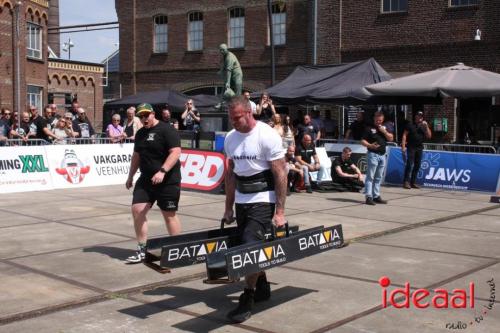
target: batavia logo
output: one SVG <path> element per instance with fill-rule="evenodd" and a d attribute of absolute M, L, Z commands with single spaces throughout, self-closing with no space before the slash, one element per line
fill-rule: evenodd
<path fill-rule="evenodd" d="M 231 262 L 233 269 L 238 269 L 244 267 L 248 265 L 252 265 L 259 264 L 259 267 L 268 267 L 271 263 L 275 264 L 280 262 L 286 260 L 285 253 L 282 246 L 278 244 L 278 245 L 266 247 L 261 249 L 258 249 L 240 254 L 236 254 L 231 257 Z"/>
<path fill-rule="evenodd" d="M 410 292 L 410 283 L 406 281 L 404 289 L 398 288 L 391 291 L 388 298 L 388 293 L 386 288 L 390 286 L 391 281 L 388 277 L 384 276 L 379 279 L 379 283 L 382 287 L 382 307 L 386 309 L 388 301 L 395 308 L 410 308 L 410 301 L 414 307 L 421 309 L 431 306 L 435 308 L 466 308 L 468 302 L 470 308 L 474 308 L 474 283 L 470 281 L 468 291 L 464 289 L 453 289 L 451 293 L 445 289 L 439 288 L 432 291 L 422 288 Z M 434 294 L 432 297 L 429 295 Z"/>
<path fill-rule="evenodd" d="M 210 254 L 214 252 L 219 252 L 222 250 L 227 250 L 227 246 L 226 241 L 221 241 L 219 242 L 210 242 L 203 244 L 196 244 L 183 247 L 174 248 L 168 249 L 168 261 L 173 261 L 185 259 L 189 259 L 197 257 L 200 257 L 200 260 L 203 260 L 207 254 Z"/>
<path fill-rule="evenodd" d="M 299 249 L 302 251 L 306 250 L 312 247 L 319 247 L 322 249 L 335 245 L 339 245 L 341 240 L 340 236 L 335 228 L 332 234 L 332 230 L 329 230 L 310 235 L 306 237 L 299 238 Z M 338 240 L 339 244 L 334 241 Z"/>
<path fill-rule="evenodd" d="M 56 168 L 56 172 L 64 177 L 65 180 L 72 184 L 78 184 L 82 182 L 85 176 L 90 170 L 90 166 L 85 166 L 77 157 L 76 153 L 72 150 L 66 149 L 63 160 L 61 162 L 61 168 Z"/>

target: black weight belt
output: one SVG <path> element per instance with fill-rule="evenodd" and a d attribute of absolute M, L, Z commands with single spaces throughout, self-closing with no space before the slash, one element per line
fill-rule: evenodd
<path fill-rule="evenodd" d="M 275 188 L 274 183 L 274 178 L 271 170 L 267 170 L 248 177 L 245 177 L 236 175 L 236 187 L 239 192 L 245 194 L 263 192 L 270 191 L 274 191 Z"/>

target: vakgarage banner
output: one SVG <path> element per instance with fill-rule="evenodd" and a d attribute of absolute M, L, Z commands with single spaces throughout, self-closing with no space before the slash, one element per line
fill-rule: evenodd
<path fill-rule="evenodd" d="M 427 187 L 456 190 L 467 190 L 491 192 L 495 192 L 498 187 L 500 172 L 500 155 L 435 151 L 424 151 L 421 167 L 417 177 L 417 183 Z M 388 165 L 386 171 L 385 182 L 393 184 L 402 184 L 403 180 L 405 164 L 400 148 L 390 148 L 389 154 Z"/>
<path fill-rule="evenodd" d="M 48 166 L 48 161 L 44 147 L 40 146 L 19 146 L 15 147 L 0 147 L 0 193 L 7 193 L 31 191 L 44 190 L 49 190 L 53 188 Z"/>

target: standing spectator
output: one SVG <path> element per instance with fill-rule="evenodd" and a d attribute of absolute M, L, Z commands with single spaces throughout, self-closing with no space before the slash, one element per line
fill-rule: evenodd
<path fill-rule="evenodd" d="M 320 133 L 320 137 L 324 139 L 325 135 L 324 123 L 320 116 L 320 111 L 318 110 L 313 110 L 312 113 L 311 121 L 314 126 L 318 128 Z"/>
<path fill-rule="evenodd" d="M 287 163 L 288 175 L 288 187 L 289 191 L 294 192 L 300 192 L 298 188 L 299 184 L 303 183 L 304 176 L 304 172 L 300 164 L 297 160 L 295 156 L 295 146 L 291 145 L 287 146 L 287 151 L 285 157 Z"/>
<path fill-rule="evenodd" d="M 281 121 L 281 115 L 277 113 L 272 116 L 272 120 L 273 128 L 280 136 L 282 138 L 282 142 L 284 142 L 284 130 Z M 284 143 L 283 144 L 284 146 Z"/>
<path fill-rule="evenodd" d="M 48 129 L 47 125 L 47 121 L 39 115 L 38 109 L 34 106 L 30 106 L 29 110 L 30 110 L 32 118 L 31 128 L 35 138 L 47 141 L 51 139 L 58 139 L 58 137 Z"/>
<path fill-rule="evenodd" d="M 323 138 L 337 138 L 337 123 L 330 117 L 332 117 L 331 110 L 326 110 L 325 114 L 325 118 L 323 119 L 324 131 L 324 136 L 322 135 Z"/>
<path fill-rule="evenodd" d="M 119 142 L 126 137 L 126 135 L 123 128 L 120 124 L 120 122 L 121 118 L 119 114 L 114 114 L 112 117 L 112 123 L 108 125 L 106 131 L 107 137 L 111 139 L 110 141 L 113 143 Z"/>
<path fill-rule="evenodd" d="M 177 130 L 179 130 L 179 122 L 178 120 L 174 118 L 172 121 L 172 126 Z"/>
<path fill-rule="evenodd" d="M 166 123 L 172 126 L 174 125 L 174 121 L 177 120 L 171 117 L 171 113 L 167 105 L 162 109 L 161 114 L 161 120 Z"/>
<path fill-rule="evenodd" d="M 351 159 L 352 150 L 348 147 L 344 147 L 341 156 L 333 161 L 332 167 L 334 170 L 333 177 L 333 181 L 341 185 L 346 189 L 350 191 L 354 191 L 358 192 L 362 189 L 364 185 L 363 180 L 363 176 L 359 168 L 355 165 Z"/>
<path fill-rule="evenodd" d="M 10 121 L 11 115 L 11 111 L 7 109 L 2 109 L 2 116 L 0 119 L 0 146 L 4 146 L 6 143 L 8 138 L 9 138 L 11 130 Z"/>
<path fill-rule="evenodd" d="M 276 111 L 272 101 L 268 93 L 267 92 L 263 92 L 261 96 L 259 104 L 256 106 L 256 110 L 257 118 L 261 121 L 267 124 L 269 124 L 273 115 L 276 114 Z"/>
<path fill-rule="evenodd" d="M 295 132 L 291 119 L 289 115 L 285 115 L 284 118 L 283 127 L 284 137 L 283 137 L 285 149 L 289 146 L 295 146 L 295 143 L 294 138 Z"/>
<path fill-rule="evenodd" d="M 72 125 L 73 129 L 77 132 L 77 137 L 85 139 L 93 138 L 95 136 L 95 132 L 88 118 L 84 109 L 80 107 L 80 108 L 77 109 L 78 114 L 77 118 L 73 121 Z"/>
<path fill-rule="evenodd" d="M 348 129 L 345 133 L 344 138 L 346 140 L 354 140 L 358 141 L 362 139 L 365 132 L 366 124 L 364 120 L 364 112 L 358 112 L 356 115 L 356 120 L 352 123 L 351 124 Z"/>
<path fill-rule="evenodd" d="M 57 135 L 58 139 L 54 140 L 52 144 L 66 144 L 68 143 L 67 138 L 73 137 L 73 133 L 70 128 L 68 128 L 66 123 L 71 121 L 72 120 L 67 120 L 64 118 L 59 118 L 56 126 L 53 130 L 54 134 Z"/>
<path fill-rule="evenodd" d="M 137 132 L 141 127 L 142 129 L 142 124 L 139 118 L 135 116 L 136 111 L 136 107 L 131 107 L 126 110 L 127 119 L 125 119 L 123 127 L 124 127 L 124 133 L 126 134 L 126 138 L 131 140 L 135 140 L 135 136 Z"/>
<path fill-rule="evenodd" d="M 51 107 L 50 106 L 46 106 L 44 109 L 44 119 L 46 120 L 47 124 L 47 128 L 52 131 L 56 126 L 57 124 L 57 120 L 53 111 Z"/>
<path fill-rule="evenodd" d="M 378 110 L 374 115 L 374 124 L 366 127 L 366 131 L 361 140 L 361 144 L 367 148 L 367 168 L 365 184 L 366 205 L 375 205 L 376 203 L 385 204 L 388 202 L 380 197 L 380 188 L 384 171 L 386 164 L 386 149 L 387 141 L 393 141 L 393 134 L 389 133 L 383 125 L 384 119 L 384 114 Z"/>
<path fill-rule="evenodd" d="M 200 122 L 201 124 L 201 118 L 200 114 L 196 109 L 193 100 L 189 99 L 186 103 L 185 107 L 185 111 L 182 113 L 181 118 L 183 119 L 185 128 L 188 132 L 189 131 L 193 132 L 194 138 L 192 141 L 192 148 L 197 148 L 199 139 L 199 133 L 201 129 Z"/>
<path fill-rule="evenodd" d="M 303 123 L 298 125 L 297 130 L 298 138 L 299 142 L 301 142 L 303 138 L 304 135 L 307 134 L 311 137 L 314 144 L 318 143 L 317 142 L 321 137 L 321 135 L 320 128 L 313 124 L 309 115 L 307 115 L 307 114 L 303 116 Z"/>
<path fill-rule="evenodd" d="M 248 101 L 251 107 L 252 111 L 252 113 L 255 119 L 257 119 L 258 118 L 257 113 L 257 107 L 255 103 L 250 99 L 250 93 L 248 90 L 244 90 L 243 93 L 244 98 Z"/>
<path fill-rule="evenodd" d="M 297 147 L 295 153 L 296 158 L 298 162 L 301 166 L 303 171 L 304 177 L 304 181 L 306 188 L 307 193 L 312 193 L 312 190 L 309 173 L 310 172 L 318 171 L 317 176 L 317 184 L 320 185 L 322 179 L 325 172 L 324 166 L 320 165 L 319 158 L 316 152 L 314 143 L 312 141 L 312 137 L 308 134 L 304 134 L 301 143 Z"/>
<path fill-rule="evenodd" d="M 17 121 L 12 123 L 11 132 L 11 137 L 16 139 L 20 139 L 24 141 L 25 142 L 28 140 L 30 132 L 30 117 L 28 112 L 22 112 L 20 127 L 18 127 Z"/>
<path fill-rule="evenodd" d="M 136 134 L 133 155 L 125 188 L 130 189 L 133 184 L 133 178 L 139 167 L 141 174 L 133 190 L 132 213 L 138 246 L 137 253 L 126 260 L 130 263 L 140 263 L 145 257 L 148 227 L 146 215 L 156 200 L 160 209 L 170 235 L 178 235 L 182 228 L 177 213 L 180 196 L 180 188 L 181 176 L 179 159 L 181 154 L 180 139 L 178 132 L 171 127 L 155 118 L 155 114 L 151 105 L 147 104 L 142 104 L 137 107 L 137 115 L 144 126 Z"/>
<path fill-rule="evenodd" d="M 416 184 L 416 179 L 421 165 L 421 161 L 423 153 L 423 145 L 424 139 L 431 139 L 432 134 L 428 124 L 424 119 L 423 112 L 419 111 L 415 114 L 414 123 L 408 122 L 403 132 L 401 147 L 403 155 L 406 159 L 403 188 L 407 189 L 416 188 L 420 188 L 420 186 Z"/>
<path fill-rule="evenodd" d="M 78 108 L 80 107 L 78 102 L 75 98 L 72 102 L 72 103 L 71 107 L 69 111 L 71 114 L 73 118 L 73 120 L 77 118 L 78 112 Z"/>

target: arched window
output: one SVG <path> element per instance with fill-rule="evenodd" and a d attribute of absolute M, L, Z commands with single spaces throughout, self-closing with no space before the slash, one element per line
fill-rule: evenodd
<path fill-rule="evenodd" d="M 164 53 L 168 52 L 168 21 L 167 16 L 155 16 L 154 19 L 154 48 L 153 46 L 154 53 Z"/>
<path fill-rule="evenodd" d="M 236 7 L 238 8 L 233 8 L 229 10 L 229 20 L 228 24 L 229 40 L 228 44 L 229 48 L 243 48 L 245 40 L 245 12 L 244 8 Z"/>
<path fill-rule="evenodd" d="M 272 25 L 274 41 L 274 45 L 282 45 L 286 44 L 286 4 L 279 4 L 277 3 L 272 5 Z"/>
<path fill-rule="evenodd" d="M 188 50 L 190 51 L 203 50 L 203 12 L 190 12 L 188 20 Z"/>

